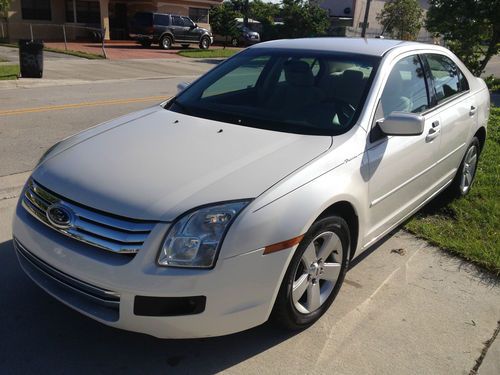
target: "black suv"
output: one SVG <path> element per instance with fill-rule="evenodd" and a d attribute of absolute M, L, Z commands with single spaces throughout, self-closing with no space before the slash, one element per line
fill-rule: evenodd
<path fill-rule="evenodd" d="M 208 49 L 213 42 L 212 34 L 207 29 L 201 28 L 188 17 L 176 15 L 147 12 L 137 12 L 131 20 L 130 29 L 130 37 L 136 40 L 143 46 L 148 47 L 153 43 L 159 43 L 160 48 L 166 49 L 170 49 L 173 43 L 180 43 L 184 48 L 193 43 L 199 44 L 200 49 Z"/>

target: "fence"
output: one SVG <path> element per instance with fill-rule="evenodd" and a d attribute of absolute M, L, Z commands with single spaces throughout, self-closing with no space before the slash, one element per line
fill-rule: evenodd
<path fill-rule="evenodd" d="M 105 30 L 99 27 L 84 26 L 69 24 L 39 23 L 25 23 L 0 21 L 0 40 L 6 40 L 15 41 L 21 39 L 39 39 L 45 42 L 52 42 L 58 46 L 60 45 L 66 51 L 70 50 L 74 51 L 87 52 L 84 43 L 89 43 L 93 44 L 92 51 L 96 50 L 96 45 L 100 45 L 100 54 L 106 58 L 105 42 L 104 38 Z"/>

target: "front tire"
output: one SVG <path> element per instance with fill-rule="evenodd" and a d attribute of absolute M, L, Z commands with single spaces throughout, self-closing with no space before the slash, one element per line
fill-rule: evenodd
<path fill-rule="evenodd" d="M 202 37 L 199 44 L 199 48 L 205 50 L 209 49 L 210 45 L 210 40 L 207 36 L 203 36 L 205 37 Z"/>
<path fill-rule="evenodd" d="M 289 330 L 298 330 L 308 327 L 318 320 L 329 308 L 339 291 L 348 268 L 350 256 L 350 234 L 348 225 L 343 218 L 336 216 L 330 216 L 317 221 L 310 228 L 296 250 L 285 275 L 276 300 L 271 317 L 275 323 Z"/>
<path fill-rule="evenodd" d="M 469 193 L 476 174 L 481 149 L 478 138 L 474 137 L 469 145 L 455 176 L 455 177 L 449 188 L 451 194 L 457 197 L 462 197 Z"/>

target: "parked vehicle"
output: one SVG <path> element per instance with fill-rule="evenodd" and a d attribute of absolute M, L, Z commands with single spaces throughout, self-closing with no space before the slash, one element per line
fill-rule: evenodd
<path fill-rule="evenodd" d="M 247 27 L 242 25 L 237 26 L 239 32 L 237 36 L 234 36 L 227 39 L 233 47 L 244 46 L 249 46 L 260 42 L 260 35 L 258 32 L 254 31 Z M 226 37 L 221 35 L 215 34 L 214 37 L 215 42 L 222 43 L 226 43 Z"/>
<path fill-rule="evenodd" d="M 130 30 L 130 37 L 136 40 L 145 47 L 149 47 L 154 43 L 158 43 L 161 49 L 169 49 L 175 44 L 180 43 L 183 47 L 187 47 L 191 44 L 198 44 L 200 49 L 208 49 L 213 42 L 213 37 L 210 31 L 200 27 L 189 18 L 190 17 L 168 14 L 145 12 L 137 12 L 131 21 Z"/>
<path fill-rule="evenodd" d="M 484 142 L 489 111 L 489 93 L 483 80 L 472 75 L 458 58 L 445 48 L 419 43 L 377 39 L 318 38 L 274 41 L 252 46 L 214 68 L 164 103 L 94 127 L 54 145 L 42 157 L 23 190 L 16 211 L 13 226 L 14 245 L 22 268 L 37 284 L 59 300 L 86 315 L 108 325 L 165 338 L 207 337 L 228 334 L 256 326 L 270 319 L 289 329 L 302 329 L 314 323 L 329 308 L 340 289 L 352 258 L 357 257 L 443 190 L 461 197 L 470 191 Z"/>

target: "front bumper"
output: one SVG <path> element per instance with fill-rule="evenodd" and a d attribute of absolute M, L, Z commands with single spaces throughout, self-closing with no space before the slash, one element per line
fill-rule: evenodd
<path fill-rule="evenodd" d="M 62 235 L 34 218 L 18 203 L 14 220 L 13 232 L 21 265 L 25 271 L 40 287 L 59 300 L 83 314 L 110 326 L 143 333 L 162 338 L 192 338 L 224 335 L 244 330 L 261 324 L 268 319 L 282 276 L 291 255 L 291 249 L 263 256 L 262 249 L 227 258 L 220 257 L 214 270 L 200 270 L 160 267 L 156 266 L 156 257 L 168 227 L 166 223 L 158 223 L 149 236 L 140 252 L 134 256 L 110 253 Z M 204 298 L 204 305 L 202 311 L 197 310 L 173 316 L 147 316 L 137 312 L 137 297 Z M 62 280 L 54 280 L 52 272 L 56 272 L 56 279 L 62 274 Z"/>

